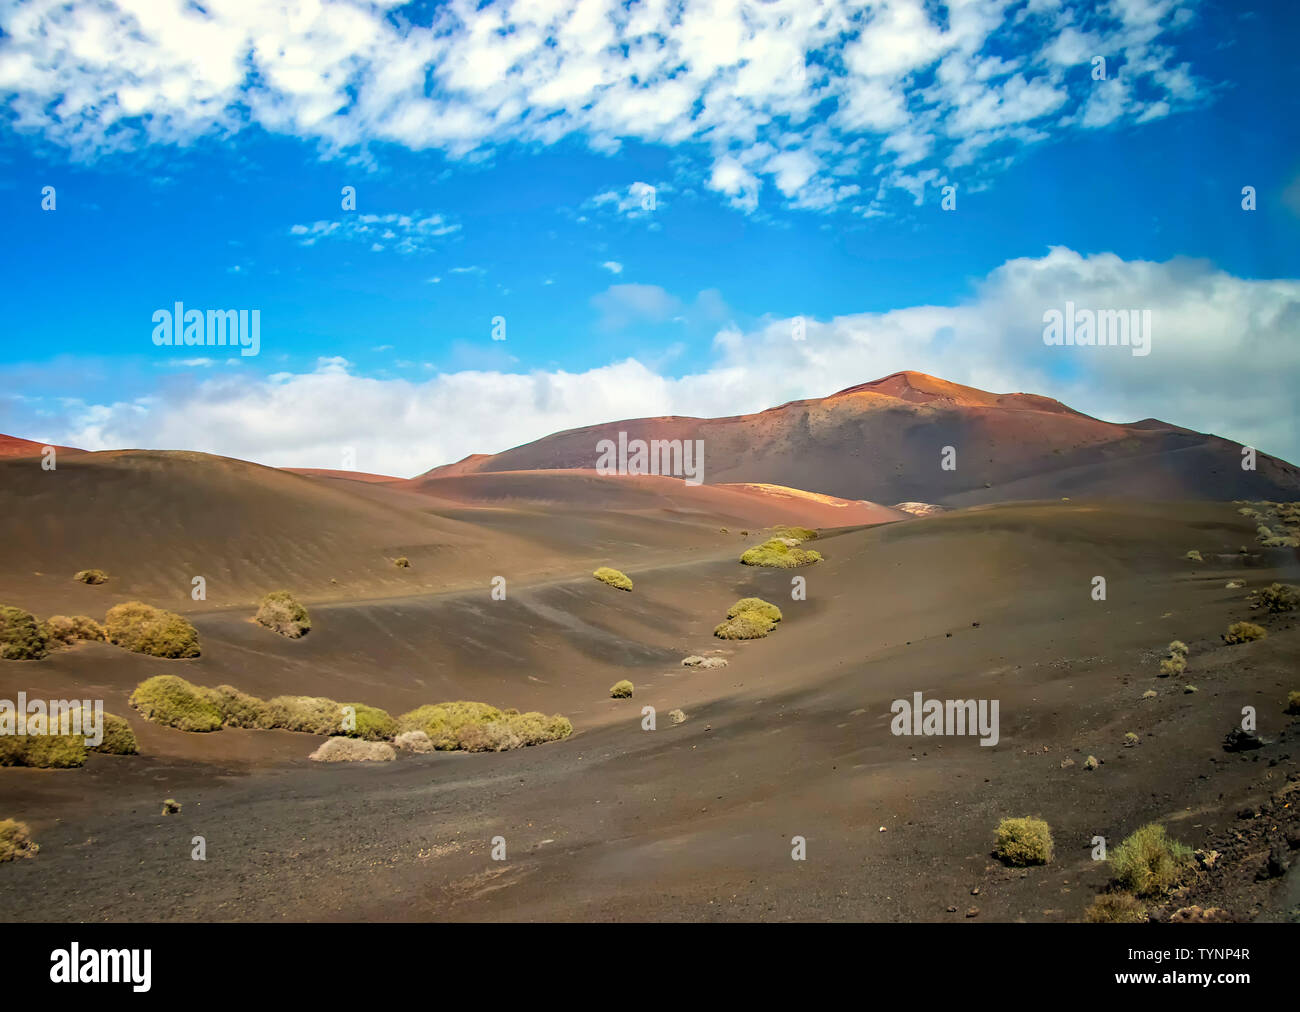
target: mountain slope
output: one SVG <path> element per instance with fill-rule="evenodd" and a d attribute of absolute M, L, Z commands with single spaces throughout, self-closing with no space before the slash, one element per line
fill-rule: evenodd
<path fill-rule="evenodd" d="M 476 455 L 427 473 L 423 478 L 505 471 L 594 468 L 601 439 L 704 440 L 704 478 L 707 483 L 771 483 L 848 498 L 883 502 L 920 501 L 954 505 L 1067 495 L 1165 499 L 1300 498 L 1300 468 L 1260 453 L 1255 471 L 1242 471 L 1240 444 L 1152 419 L 1129 424 L 1110 423 L 1085 415 L 1049 398 L 1024 393 L 995 394 L 914 372 L 901 372 L 821 398 L 792 402 L 754 414 L 712 419 L 671 416 L 620 421 L 562 432 L 494 455 Z M 952 468 L 945 469 L 945 447 L 951 447 Z"/>

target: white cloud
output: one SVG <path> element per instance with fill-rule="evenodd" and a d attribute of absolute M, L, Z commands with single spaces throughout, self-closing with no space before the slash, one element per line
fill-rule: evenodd
<path fill-rule="evenodd" d="M 356 446 L 362 469 L 406 475 L 477 452 L 495 452 L 562 429 L 621 418 L 675 414 L 713 416 L 757 411 L 791 399 L 821 395 L 898 370 L 915 369 L 998 392 L 1024 391 L 1052 396 L 1079 410 L 1116 422 L 1149 416 L 1226 436 L 1291 459 L 1300 460 L 1300 434 L 1286 411 L 1260 411 L 1259 404 L 1290 404 L 1300 378 L 1300 345 L 1289 338 L 1300 328 L 1300 281 L 1238 279 L 1198 261 L 1145 262 L 1054 248 L 1042 257 L 1010 260 L 984 278 L 969 301 L 950 306 L 924 306 L 806 321 L 806 339 L 795 342 L 790 319 L 772 319 L 746 333 L 726 324 L 714 339 L 715 360 L 703 371 L 670 378 L 633 359 L 581 372 L 508 372 L 509 363 L 474 359 L 472 367 L 418 381 L 362 377 L 342 358 L 321 359 L 310 373 L 200 380 L 177 375 L 151 396 L 123 403 L 74 405 L 61 432 L 42 417 L 43 438 L 92 449 L 137 446 L 205 450 L 278 465 L 337 467 L 342 446 Z M 1152 310 L 1152 354 L 1139 358 L 1123 347 L 1047 347 L 1043 342 L 1043 313 L 1070 301 L 1080 308 Z M 619 285 L 592 300 L 606 314 L 663 320 L 685 310 L 680 300 L 655 286 Z M 726 323 L 718 293 L 700 293 L 695 309 Z M 492 352 L 465 347 L 459 358 Z"/>
<path fill-rule="evenodd" d="M 311 247 L 323 239 L 338 239 L 347 241 L 369 243 L 371 251 L 378 252 L 390 247 L 403 254 L 429 252 L 439 245 L 434 241 L 459 231 L 460 225 L 449 223 L 442 215 L 417 212 L 412 215 L 391 213 L 383 215 L 346 213 L 339 220 L 319 220 L 310 224 L 294 224 L 288 231 L 302 245 Z"/>
<path fill-rule="evenodd" d="M 670 318 L 681 309 L 681 302 L 660 286 L 642 284 L 617 284 L 592 297 L 589 303 L 600 312 L 599 327 L 608 330 L 618 330 L 638 320 L 661 322 Z"/>
<path fill-rule="evenodd" d="M 610 206 L 621 215 L 630 219 L 645 218 L 658 209 L 661 199 L 661 194 L 671 189 L 667 184 L 661 183 L 653 185 L 642 181 L 635 181 L 622 192 L 612 190 L 601 192 L 591 199 L 591 203 L 598 207 Z"/>
<path fill-rule="evenodd" d="M 1023 6 L 1002 0 L 967 0 L 942 6 L 919 0 L 878 0 L 866 7 L 846 0 L 682 0 L 580 0 L 450 0 L 433 8 L 428 26 L 392 14 L 397 0 L 288 0 L 279 4 L 176 0 L 34 0 L 0 7 L 0 94 L 16 130 L 36 132 L 88 159 L 148 143 L 189 144 L 204 136 L 233 134 L 250 125 L 319 142 L 327 154 L 383 141 L 465 157 L 513 140 L 546 145 L 577 135 L 596 151 L 613 152 L 627 140 L 673 146 L 693 141 L 711 164 L 707 184 L 744 211 L 754 210 L 768 182 L 790 206 L 827 207 L 853 198 L 836 180 L 881 175 L 889 187 L 894 172 L 924 159 L 974 172 L 987 168 L 969 153 L 997 139 L 1021 148 L 1082 124 L 1140 122 L 1185 107 L 1207 93 L 1174 48 L 1193 0 L 1075 0 Z M 1094 97 L 1087 59 L 1103 54 L 1122 72 L 1130 94 L 1121 106 Z M 631 189 L 611 196 L 623 214 L 640 215 Z"/>

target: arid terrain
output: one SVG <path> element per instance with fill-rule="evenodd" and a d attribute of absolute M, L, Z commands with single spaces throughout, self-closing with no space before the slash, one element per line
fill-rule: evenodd
<path fill-rule="evenodd" d="M 1153 918 L 1196 904 L 1238 920 L 1300 919 L 1299 717 L 1285 713 L 1287 694 L 1300 689 L 1300 613 L 1251 610 L 1247 595 L 1276 581 L 1300 583 L 1298 549 L 1263 545 L 1245 501 L 1300 499 L 1298 469 L 1261 454 L 1258 472 L 1242 472 L 1238 445 L 1152 420 L 1116 427 L 1035 395 L 994 395 L 908 373 L 738 420 L 653 419 L 577 431 L 404 479 L 344 472 L 290 471 L 180 450 L 60 451 L 56 470 L 42 470 L 39 444 L 0 439 L 0 605 L 100 619 L 111 605 L 138 600 L 184 614 L 199 632 L 201 656 L 171 661 L 88 641 L 31 661 L 0 660 L 0 697 L 93 698 L 132 722 L 140 755 L 91 755 L 80 769 L 0 768 L 0 817 L 25 821 L 41 853 L 0 866 L 3 920 L 664 920 L 1076 921 L 1107 884 L 1108 864 L 1091 859 L 1098 835 L 1111 846 L 1152 820 L 1188 846 L 1218 853 Z M 324 738 L 280 729 L 187 732 L 147 722 L 127 701 L 140 681 L 162 673 L 269 697 L 286 693 L 361 700 L 395 715 L 426 703 L 465 699 L 568 716 L 575 732 L 564 740 L 496 753 L 399 753 L 395 762 L 316 763 L 307 758 Z M 706 484 L 595 473 L 594 442 L 620 430 L 647 438 L 703 438 L 709 455 Z M 999 701 L 1000 739 L 892 734 L 892 701 L 924 697 Z M 1032 814 L 1050 824 L 1056 855 L 1044 866 L 1010 867 L 991 856 L 998 821 Z M 780 524 L 813 527 L 822 561 L 792 570 L 741 565 L 737 558 Z M 723 641 L 712 634 L 733 601 L 751 595 L 779 605 L 785 617 L 767 638 Z M 258 597 L 283 587 L 311 609 L 311 633 L 289 640 L 251 621 Z M 1255 707 L 1262 749 L 1224 751 L 1245 707 Z M 1160 678 L 1159 663 L 1173 639 L 1188 645 L 1186 672 Z M 1243 619 L 1263 625 L 1267 638 L 1228 646 L 1220 634 Z M 635 582 L 629 594 L 591 578 L 595 566 L 615 566 Z M 725 667 L 683 667 L 688 655 L 725 658 Z M 71 579 L 91 566 L 110 574 L 100 586 Z M 944 444 L 958 446 L 957 471 L 939 469 Z M 635 684 L 632 698 L 609 697 L 620 678 Z M 895 504 L 949 506 L 920 516 Z M 206 840 L 206 861 L 191 859 L 194 837 Z M 806 840 L 806 860 L 791 860 L 794 837 Z M 643 729 L 644 706 L 656 708 L 656 730 Z M 1266 870 L 1272 853 L 1293 867 Z"/>

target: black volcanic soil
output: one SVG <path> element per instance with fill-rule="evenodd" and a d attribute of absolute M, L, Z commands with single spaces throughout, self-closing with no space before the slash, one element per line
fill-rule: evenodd
<path fill-rule="evenodd" d="M 507 601 L 492 601 L 470 555 L 458 555 L 456 588 L 315 603 L 311 635 L 290 643 L 248 622 L 248 606 L 192 607 L 205 652 L 194 662 L 157 661 L 93 643 L 34 662 L 0 662 L 0 694 L 102 695 L 109 710 L 131 716 L 144 755 L 91 758 L 79 771 L 0 769 L 0 816 L 26 820 L 43 849 L 37 858 L 0 867 L 0 907 L 6 920 L 789 920 L 968 920 L 1074 921 L 1107 880 L 1106 867 L 1090 860 L 1091 838 L 1119 839 L 1154 818 L 1191 846 L 1215 844 L 1236 831 L 1242 807 L 1262 804 L 1300 768 L 1300 723 L 1283 713 L 1287 691 L 1300 688 L 1297 617 L 1252 614 L 1244 594 L 1263 583 L 1300 576 L 1296 551 L 1256 549 L 1253 530 L 1230 504 L 1041 502 L 967 509 L 883 526 L 827 532 L 816 545 L 826 561 L 792 572 L 738 566 L 741 539 L 698 524 L 668 527 L 606 511 L 601 531 L 625 539 L 611 559 L 637 582 L 631 595 L 598 584 L 573 557 L 571 534 L 556 535 L 544 559 L 548 523 L 536 513 L 492 514 L 553 578 L 512 580 Z M 394 763 L 321 766 L 305 758 L 321 739 L 288 733 L 228 730 L 200 736 L 148 725 L 124 704 L 135 683 L 160 671 L 262 694 L 302 692 L 373 703 L 397 712 L 419 703 L 461 697 L 570 715 L 577 733 L 563 742 L 501 754 L 402 756 Z M 894 737 L 889 703 L 917 691 L 928 697 L 999 699 L 1002 740 L 992 748 L 971 737 Z M 1210 898 L 1237 918 L 1285 919 L 1296 902 L 1296 874 L 1256 884 L 1249 848 Z M 1052 825 L 1057 855 L 1048 867 L 1008 870 L 988 856 L 999 818 L 1037 813 Z M 756 594 L 781 605 L 786 618 L 767 640 L 722 643 L 710 633 L 735 598 Z M 1270 745 L 1254 753 L 1226 754 L 1220 741 L 1250 704 Z M 472 525 L 472 511 L 428 523 L 494 549 L 504 531 Z M 1164 645 L 1176 637 L 1190 645 L 1189 671 L 1178 679 L 1155 677 Z M 1267 626 L 1267 640 L 1228 648 L 1218 638 L 1229 623 L 1246 617 Z M 681 668 L 683 655 L 720 650 L 730 666 L 708 670 Z M 607 686 L 625 676 L 637 685 L 633 699 L 609 700 Z M 807 601 L 791 600 L 791 576 L 807 578 Z M 807 838 L 807 861 L 791 861 L 792 836 Z M 641 707 L 657 708 L 658 730 L 642 730 Z M 206 839 L 207 861 L 190 860 L 194 835 Z M 507 861 L 490 859 L 494 836 L 506 838 Z M 1090 598 L 1095 575 L 1107 578 L 1107 600 Z M 165 797 L 183 802 L 180 816 L 159 815 Z M 5 573 L 6 604 L 22 581 Z M 667 530 L 689 532 L 675 554 Z M 677 706 L 689 719 L 672 726 L 666 713 Z M 285 549 L 286 586 L 298 564 Z"/>

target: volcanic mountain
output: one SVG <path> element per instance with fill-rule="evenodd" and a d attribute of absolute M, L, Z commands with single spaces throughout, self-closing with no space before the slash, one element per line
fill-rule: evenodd
<path fill-rule="evenodd" d="M 1153 419 L 1127 423 L 1107 423 L 1046 397 L 1023 393 L 996 394 L 906 370 L 820 398 L 794 401 L 755 414 L 708 419 L 676 416 L 632 419 L 565 431 L 493 455 L 475 454 L 420 476 L 426 479 L 510 471 L 594 468 L 599 454 L 596 444 L 605 439 L 703 440 L 705 483 L 770 483 L 842 497 L 885 503 L 916 501 L 958 506 L 998 501 L 1080 496 L 1144 499 L 1292 499 L 1300 492 L 1300 468 L 1260 452 L 1255 470 L 1243 470 L 1241 444 Z"/>

